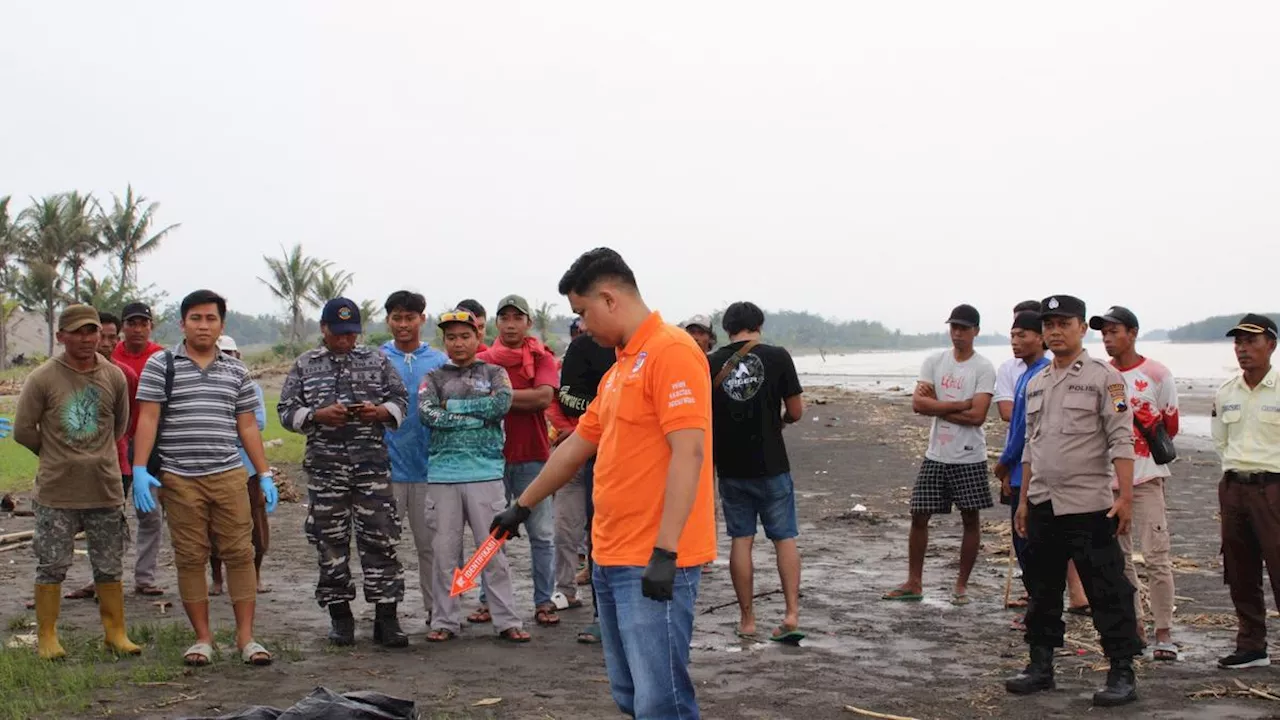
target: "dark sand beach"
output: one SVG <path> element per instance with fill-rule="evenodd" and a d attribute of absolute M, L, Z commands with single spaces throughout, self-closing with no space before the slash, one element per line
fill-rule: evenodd
<path fill-rule="evenodd" d="M 1005 695 L 1001 681 L 1025 662 L 1021 635 L 1008 629 L 1015 612 L 1002 608 L 1009 544 L 1007 507 L 985 512 L 982 553 L 970 587 L 973 604 L 955 608 L 947 602 L 957 565 L 959 516 L 936 517 L 926 569 L 924 602 L 914 604 L 884 603 L 878 597 L 905 577 L 908 495 L 927 436 L 927 421 L 911 415 L 906 399 L 818 388 L 808 392 L 808 415 L 787 434 L 797 488 L 804 564 L 802 624 L 809 636 L 799 648 L 743 641 L 733 635 L 737 614 L 727 568 L 727 540 L 721 539 L 721 558 L 701 582 L 692 666 L 704 715 L 709 718 L 854 718 L 845 706 L 912 718 L 1020 718 L 1077 717 L 1090 711 L 1089 696 L 1104 679 L 1105 664 L 1089 621 L 1072 617 L 1057 691 L 1021 699 Z M 351 650 L 331 651 L 323 642 L 328 619 L 313 601 L 314 554 L 302 535 L 303 505 L 287 502 L 273 518 L 272 548 L 263 571 L 274 592 L 259 597 L 259 637 L 295 648 L 267 669 L 246 669 L 224 648 L 221 661 L 161 686 L 129 685 L 101 692 L 95 716 L 162 718 L 217 714 L 260 703 L 287 707 L 319 684 L 336 690 L 373 689 L 416 699 L 425 717 L 583 718 L 615 717 L 600 650 L 575 643 L 575 631 L 590 621 L 590 609 L 565 611 L 560 628 L 533 628 L 534 643 L 518 648 L 496 642 L 488 628 L 468 628 L 458 641 L 442 646 L 426 644 L 413 552 L 402 552 L 410 591 L 403 610 L 413 645 L 406 651 L 384 651 L 370 641 L 372 609 L 358 602 L 359 645 Z M 1234 616 L 1220 573 L 1216 491 L 1217 459 L 1201 442 L 1185 444 L 1168 495 L 1179 596 L 1174 633 L 1184 655 L 1180 664 L 1140 664 L 1140 704 L 1105 714 L 1117 717 L 1202 718 L 1261 718 L 1278 716 L 1280 702 L 1242 695 L 1233 680 L 1258 688 L 1280 682 L 1267 668 L 1229 675 L 1214 668 L 1214 660 L 1234 647 Z M 34 570 L 28 550 L 6 553 L 0 566 L 0 613 L 6 638 L 20 628 Z M 67 602 L 63 610 L 63 632 L 96 633 L 98 618 L 93 602 Z M 185 628 L 185 619 L 130 593 L 127 606 L 130 622 L 176 622 Z M 761 535 L 756 557 L 758 594 L 778 590 L 772 555 Z M 518 540 L 511 549 L 519 599 L 530 596 L 527 543 Z M 774 592 L 756 601 L 762 630 L 781 619 L 782 599 Z M 214 599 L 215 625 L 231 627 L 230 607 L 224 597 Z M 161 559 L 161 582 L 176 588 L 168 542 Z M 31 519 L 0 517 L 5 533 L 31 528 Z M 80 554 L 67 584 L 88 580 L 89 569 Z M 1005 427 L 997 420 L 988 424 L 993 449 L 1000 447 Z M 476 707 L 485 698 L 502 698 L 497 705 Z"/>

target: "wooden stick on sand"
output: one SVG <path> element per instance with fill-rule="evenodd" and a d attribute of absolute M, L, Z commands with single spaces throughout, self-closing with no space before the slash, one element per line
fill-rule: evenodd
<path fill-rule="evenodd" d="M 880 713 L 855 707 L 850 705 L 845 705 L 844 709 L 849 712 L 867 717 L 876 718 L 883 720 L 917 720 L 914 718 Z"/>
<path fill-rule="evenodd" d="M 1004 608 L 1008 609 L 1011 598 L 1011 591 L 1015 558 L 1015 552 L 1013 544 L 1013 540 L 1011 537 L 1011 544 L 1008 559 L 1008 564 L 1006 578 L 1006 582 L 1004 590 Z"/>

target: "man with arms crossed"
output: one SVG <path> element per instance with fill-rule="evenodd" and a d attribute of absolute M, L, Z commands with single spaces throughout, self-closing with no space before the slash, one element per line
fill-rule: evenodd
<path fill-rule="evenodd" d="M 734 302 L 725 311 L 722 323 L 731 343 L 710 355 L 709 364 L 713 377 L 713 426 L 715 462 L 727 532 L 731 539 L 730 572 L 740 611 L 738 635 L 747 639 L 756 636 L 752 552 L 758 517 L 768 539 L 774 543 L 786 610 L 781 625 L 771 633 L 770 640 L 794 641 L 803 637 L 799 630 L 799 605 L 800 557 L 796 542 L 798 531 L 794 486 L 783 436 L 784 423 L 797 423 L 803 415 L 802 391 L 791 356 L 783 348 L 761 343 L 761 329 L 765 320 L 763 311 L 752 302 Z"/>
<path fill-rule="evenodd" d="M 967 582 L 976 561 L 980 542 L 980 510 L 993 507 L 988 478 L 985 437 L 983 430 L 995 385 L 995 370 L 989 361 L 974 351 L 974 341 L 980 331 L 980 315 L 971 305 L 960 305 L 953 310 L 948 321 L 953 348 L 930 357 L 924 363 L 912 402 L 913 411 L 933 418 L 929 444 L 911 498 L 912 522 L 909 539 L 909 574 L 907 582 L 885 594 L 882 599 L 919 601 L 923 592 L 923 566 L 928 544 L 929 520 L 934 513 L 950 513 L 953 504 L 960 509 L 963 526 L 959 573 L 951 598 L 952 605 L 968 605 Z"/>
<path fill-rule="evenodd" d="M 429 518 L 433 526 L 433 609 L 428 642 L 449 642 L 460 633 L 460 599 L 451 593 L 454 568 L 462 553 L 464 529 L 469 526 L 477 546 L 484 542 L 497 510 L 505 505 L 502 477 L 505 468 L 503 419 L 511 406 L 512 388 L 505 369 L 476 358 L 480 336 L 479 323 L 470 311 L 458 310 L 442 314 L 438 323 L 450 361 L 428 374 L 419 392 L 420 420 L 432 428 L 428 484 Z M 500 550 L 484 567 L 483 576 L 493 604 L 492 619 L 500 639 L 517 644 L 531 641 L 516 611 L 506 551 Z"/>
<path fill-rule="evenodd" d="M 504 368 L 514 392 L 512 402 L 503 424 L 505 435 L 504 455 L 506 463 L 503 481 L 508 498 L 518 497 L 540 472 L 550 453 L 550 442 L 545 411 L 555 400 L 558 381 L 557 360 L 538 339 L 529 335 L 532 325 L 529 303 L 519 295 L 508 295 L 498 302 L 496 320 L 498 335 L 496 344 L 477 356 L 481 361 Z M 554 501 L 550 499 L 532 510 L 525 527 L 530 543 L 535 619 L 539 626 L 553 626 L 561 622 L 551 597 L 555 589 L 555 522 Z"/>
<path fill-rule="evenodd" d="M 605 659 L 613 696 L 620 710 L 640 720 L 700 717 L 688 666 L 694 609 L 702 566 L 716 557 L 713 487 L 710 374 L 706 356 L 684 329 L 668 324 L 642 300 L 632 271 L 614 250 L 599 247 L 580 256 L 558 285 L 590 335 L 601 345 L 617 348 L 617 363 L 606 373 L 597 396 L 583 416 L 576 431 L 560 445 L 538 477 L 512 505 L 495 518 L 493 527 L 513 536 L 535 505 L 564 485 L 592 455 L 596 455 L 592 554 Z"/>

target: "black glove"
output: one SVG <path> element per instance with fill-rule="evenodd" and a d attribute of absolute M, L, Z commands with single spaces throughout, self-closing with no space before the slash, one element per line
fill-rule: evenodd
<path fill-rule="evenodd" d="M 650 560 L 642 575 L 642 592 L 645 597 L 658 601 L 669 601 L 673 599 L 673 590 L 676 571 L 676 553 L 655 547 L 652 552 Z"/>
<path fill-rule="evenodd" d="M 517 499 L 507 509 L 497 514 L 492 521 L 490 529 L 491 533 L 497 530 L 499 539 L 505 536 L 509 538 L 519 538 L 519 527 L 531 516 L 531 510 L 521 506 Z"/>

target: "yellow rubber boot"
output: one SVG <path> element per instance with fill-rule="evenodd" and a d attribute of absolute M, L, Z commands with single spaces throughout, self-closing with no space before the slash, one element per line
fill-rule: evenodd
<path fill-rule="evenodd" d="M 99 605 L 100 615 L 105 634 L 105 642 L 108 648 L 117 654 L 138 655 L 143 651 L 127 637 L 124 616 L 124 600 L 122 583 L 118 581 L 110 583 L 97 583 L 95 587 Z"/>
<path fill-rule="evenodd" d="M 35 601 L 37 621 L 38 653 L 41 658 L 47 660 L 58 660 L 66 657 L 66 653 L 58 640 L 57 631 L 57 623 L 60 612 L 61 584 L 35 584 Z"/>

